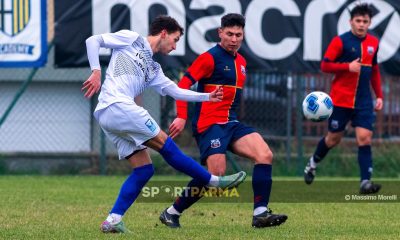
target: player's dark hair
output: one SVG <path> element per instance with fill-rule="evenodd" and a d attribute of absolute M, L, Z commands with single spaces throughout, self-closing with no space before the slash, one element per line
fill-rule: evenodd
<path fill-rule="evenodd" d="M 243 15 L 235 13 L 230 13 L 226 15 L 224 15 L 221 19 L 221 28 L 237 26 L 244 28 L 245 26 L 245 19 Z"/>
<path fill-rule="evenodd" d="M 366 3 L 364 3 L 356 6 L 351 10 L 350 14 L 352 19 L 356 16 L 361 16 L 368 15 L 370 19 L 371 18 L 372 18 L 373 13 L 370 5 Z"/>
<path fill-rule="evenodd" d="M 149 34 L 150 36 L 154 36 L 158 35 L 161 31 L 165 29 L 169 34 L 179 31 L 182 36 L 184 32 L 184 30 L 183 29 L 175 19 L 169 16 L 164 15 L 160 15 L 154 19 L 150 25 Z"/>

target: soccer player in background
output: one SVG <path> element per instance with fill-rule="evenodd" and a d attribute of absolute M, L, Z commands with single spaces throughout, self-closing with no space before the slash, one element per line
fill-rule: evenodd
<path fill-rule="evenodd" d="M 152 59 L 153 53 L 167 54 L 176 48 L 176 45 L 183 33 L 183 28 L 172 18 L 168 16 L 159 16 L 151 23 L 149 35 L 145 38 L 132 31 L 124 30 L 114 33 L 107 33 L 90 37 L 86 41 L 88 58 L 92 72 L 88 80 L 84 82 L 82 90 L 86 90 L 85 97 L 91 97 L 101 89 L 94 115 L 100 126 L 107 136 L 117 147 L 120 160 L 127 159 L 132 166 L 133 170 L 122 186 L 118 197 L 106 220 L 101 225 L 101 232 L 126 232 L 122 217 L 135 200 L 146 183 L 152 176 L 154 172 L 153 166 L 147 148 L 147 146 L 159 152 L 169 165 L 190 176 L 205 185 L 224 188 L 234 187 L 243 181 L 246 176 L 245 172 L 223 177 L 212 175 L 208 172 L 197 162 L 183 154 L 173 141 L 158 125 L 145 109 L 135 104 L 134 98 L 142 93 L 147 87 L 151 87 L 162 95 L 168 95 L 176 99 L 191 101 L 221 102 L 224 90 L 220 87 L 216 87 L 208 93 L 198 93 L 193 91 L 181 89 L 172 81 L 165 76 L 159 64 Z M 101 74 L 99 60 L 99 47 L 113 48 L 111 59 L 107 71 L 105 81 L 101 87 Z"/>
<path fill-rule="evenodd" d="M 242 93 L 246 78 L 246 60 L 238 52 L 244 37 L 245 18 L 239 14 L 231 13 L 222 17 L 218 33 L 221 40 L 218 44 L 199 56 L 191 65 L 177 86 L 188 90 L 193 84 L 197 83 L 197 91 L 203 93 L 209 93 L 218 86 L 224 86 L 224 97 L 222 101 L 214 104 L 204 103 L 196 103 L 194 117 L 192 124 L 193 133 L 197 142 L 200 152 L 202 164 L 206 165 L 211 174 L 220 176 L 225 174 L 226 166 L 226 151 L 229 150 L 238 155 L 249 159 L 254 162 L 252 181 L 254 196 L 254 208 L 252 226 L 257 227 L 267 227 L 279 225 L 286 221 L 287 215 L 273 214 L 268 205 L 272 183 L 272 163 L 273 155 L 268 145 L 261 136 L 254 129 L 243 124 L 238 121 L 236 112 L 239 106 Z M 163 211 L 160 216 L 160 221 L 171 228 L 180 227 L 179 218 L 182 212 L 200 199 L 201 195 L 190 192 L 192 188 L 202 189 L 204 184 L 195 179 L 189 182 L 187 190 L 168 208 Z M 184 128 L 187 118 L 187 102 L 177 100 L 177 117 L 170 126 L 170 136 L 174 138 L 180 134 Z"/>
<path fill-rule="evenodd" d="M 320 140 L 314 153 L 305 168 L 304 179 L 307 184 L 311 184 L 315 176 L 317 166 L 332 148 L 338 145 L 342 138 L 347 124 L 350 120 L 352 126 L 355 127 L 356 139 L 358 146 L 358 159 L 360 170 L 361 179 L 360 184 L 360 194 L 372 194 L 378 192 L 382 186 L 371 182 L 372 166 L 372 159 L 371 146 L 373 131 L 373 124 L 375 120 L 374 110 L 378 111 L 382 109 L 383 105 L 383 94 L 381 88 L 381 79 L 377 59 L 378 47 L 379 43 L 378 39 L 368 33 L 368 29 L 371 23 L 372 11 L 368 4 L 359 4 L 350 12 L 351 16 L 350 22 L 351 30 L 339 36 L 334 37 L 327 49 L 321 64 L 321 71 L 335 74 L 332 85 L 330 95 L 333 101 L 334 109 L 332 114 L 328 122 L 328 133 Z M 370 89 L 371 84 L 375 93 L 376 101 L 374 107 Z"/>

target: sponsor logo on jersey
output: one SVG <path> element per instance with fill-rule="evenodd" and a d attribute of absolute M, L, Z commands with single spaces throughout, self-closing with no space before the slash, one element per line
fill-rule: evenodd
<path fill-rule="evenodd" d="M 228 67 L 230 66 L 225 66 L 224 71 L 229 71 L 232 70 Z"/>
<path fill-rule="evenodd" d="M 374 51 L 374 47 L 372 46 L 368 46 L 367 49 L 367 51 L 369 55 L 373 55 Z"/>
<path fill-rule="evenodd" d="M 242 64 L 241 67 L 241 71 L 244 76 L 246 76 L 246 70 L 244 66 Z"/>
<path fill-rule="evenodd" d="M 211 140 L 211 148 L 218 148 L 222 145 L 221 144 L 219 137 L 218 139 L 215 139 Z"/>

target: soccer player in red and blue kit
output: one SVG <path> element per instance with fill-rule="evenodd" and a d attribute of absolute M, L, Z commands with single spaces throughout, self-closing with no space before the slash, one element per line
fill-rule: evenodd
<path fill-rule="evenodd" d="M 200 152 L 202 164 L 206 165 L 211 174 L 224 175 L 226 168 L 226 151 L 229 150 L 236 154 L 254 161 L 254 166 L 252 178 L 252 184 L 254 195 L 254 207 L 252 227 L 267 227 L 279 225 L 286 221 L 287 216 L 282 214 L 273 214 L 268 206 L 272 183 L 272 153 L 268 145 L 254 129 L 243 124 L 238 121 L 236 111 L 239 105 L 246 78 L 246 60 L 237 52 L 241 45 L 244 35 L 245 18 L 239 14 L 231 13 L 222 17 L 218 32 L 221 42 L 201 55 L 194 61 L 178 84 L 181 88 L 188 89 L 197 82 L 197 92 L 209 92 L 217 86 L 224 86 L 224 96 L 222 102 L 210 104 L 206 103 L 196 104 L 192 127 Z M 179 218 L 182 212 L 200 199 L 201 195 L 194 193 L 194 188 L 203 189 L 204 185 L 195 179 L 189 182 L 188 187 L 172 206 L 164 210 L 160 216 L 161 222 L 170 227 L 180 227 Z M 183 130 L 187 117 L 187 102 L 177 101 L 177 117 L 170 126 L 170 135 L 173 139 Z"/>
<path fill-rule="evenodd" d="M 334 107 L 333 113 L 329 119 L 329 130 L 326 136 L 321 139 L 313 155 L 305 168 L 304 179 L 307 184 L 311 184 L 315 176 L 317 164 L 326 156 L 330 149 L 338 145 L 343 136 L 346 125 L 350 120 L 355 130 L 358 147 L 358 159 L 361 177 L 360 188 L 360 194 L 372 194 L 378 192 L 382 186 L 371 182 L 372 164 L 371 142 L 373 133 L 373 124 L 375 120 L 374 109 L 377 111 L 381 110 L 383 106 L 383 98 L 379 68 L 377 62 L 377 55 L 379 42 L 377 38 L 371 35 L 367 31 L 371 23 L 372 11 L 368 4 L 360 4 L 353 8 L 350 13 L 351 17 L 350 21 L 351 31 L 335 37 L 331 42 L 327 49 L 321 64 L 322 71 L 335 74 L 331 89 L 330 95 L 333 101 Z M 376 97 L 376 102 L 374 107 L 370 89 L 371 85 L 373 89 Z"/>

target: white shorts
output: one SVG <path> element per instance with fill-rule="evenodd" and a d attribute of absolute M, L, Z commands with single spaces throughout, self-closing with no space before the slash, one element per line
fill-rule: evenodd
<path fill-rule="evenodd" d="M 141 144 L 155 137 L 160 132 L 160 128 L 153 118 L 149 115 L 148 111 L 134 103 L 118 102 L 119 103 L 114 103 L 107 107 L 94 112 L 94 116 L 105 133 L 108 138 L 114 143 L 118 151 L 119 159 L 124 159 L 135 151 L 147 148 Z"/>

